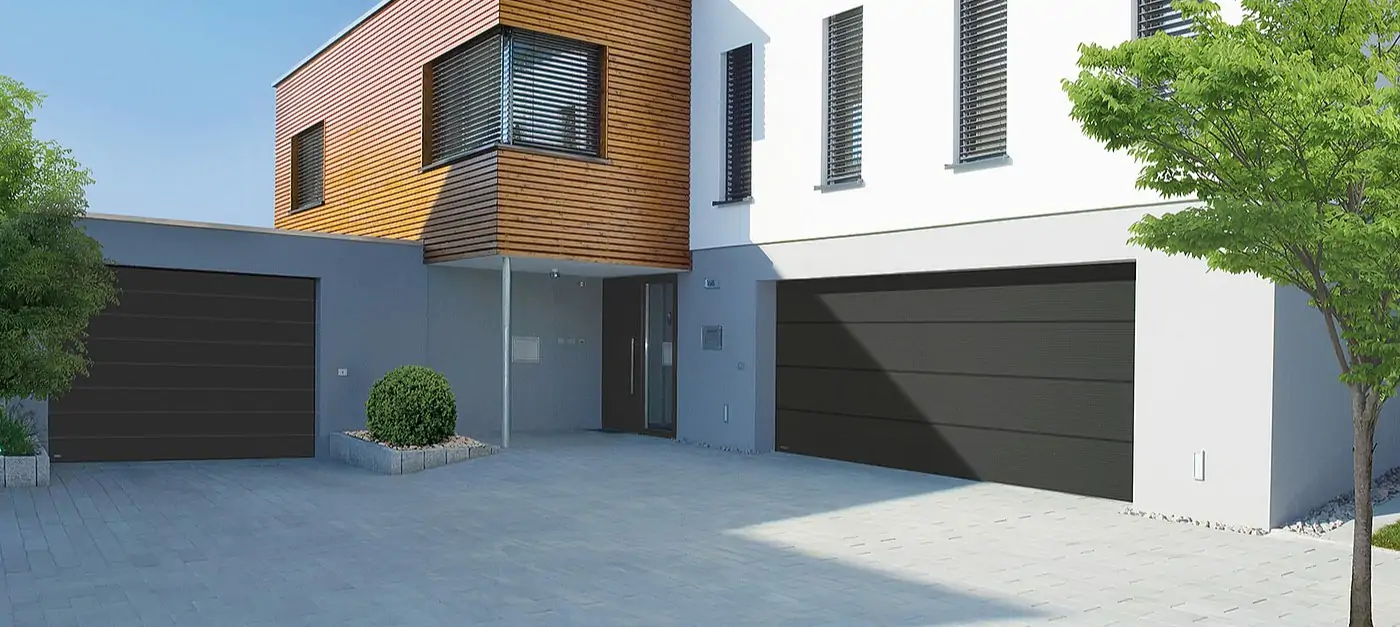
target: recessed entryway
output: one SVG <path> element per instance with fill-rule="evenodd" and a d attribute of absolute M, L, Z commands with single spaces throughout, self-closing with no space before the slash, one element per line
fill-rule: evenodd
<path fill-rule="evenodd" d="M 780 282 L 777 289 L 776 440 L 777 450 L 877 465 L 1124 500 L 1132 499 L 1134 323 L 1135 268 L 1132 263 L 953 273 L 878 276 Z"/>
<path fill-rule="evenodd" d="M 315 455 L 317 294 L 314 279 L 144 268 L 117 267 L 120 304 L 91 320 L 87 345 L 93 362 L 89 377 L 79 377 L 69 393 L 50 402 L 49 413 L 50 448 L 55 461 L 99 461 L 307 457 Z"/>

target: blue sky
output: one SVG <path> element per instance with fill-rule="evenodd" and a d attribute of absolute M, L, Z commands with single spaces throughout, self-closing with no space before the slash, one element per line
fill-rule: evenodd
<path fill-rule="evenodd" d="M 266 226 L 272 223 L 274 80 L 371 7 L 377 0 L 29 0 L 6 2 L 0 12 L 0 73 L 17 79 L 48 97 L 38 115 L 37 136 L 59 141 L 92 171 L 97 183 L 88 189 L 90 211 Z"/>

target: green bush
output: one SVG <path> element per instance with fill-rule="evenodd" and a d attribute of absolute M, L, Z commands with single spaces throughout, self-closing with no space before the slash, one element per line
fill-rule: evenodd
<path fill-rule="evenodd" d="M 367 429 L 375 440 L 396 446 L 422 446 L 440 443 L 455 434 L 457 415 L 455 400 L 447 380 L 441 375 L 426 367 L 410 365 L 397 368 L 387 374 L 371 387 L 367 404 Z"/>
<path fill-rule="evenodd" d="M 1373 546 L 1394 550 L 1400 550 L 1400 523 L 1393 523 L 1374 532 L 1372 540 Z"/>
<path fill-rule="evenodd" d="M 7 456 L 27 456 L 35 454 L 34 430 L 30 421 L 19 409 L 0 404 L 0 455 Z"/>

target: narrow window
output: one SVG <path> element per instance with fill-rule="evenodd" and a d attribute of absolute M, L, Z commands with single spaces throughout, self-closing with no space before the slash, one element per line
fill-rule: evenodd
<path fill-rule="evenodd" d="M 1137 37 L 1142 38 L 1151 36 L 1159 32 L 1164 32 L 1171 36 L 1190 36 L 1192 32 L 1192 25 L 1190 21 L 1185 19 L 1179 11 L 1172 7 L 1172 0 L 1136 0 L 1136 9 Z"/>
<path fill-rule="evenodd" d="M 829 17 L 826 22 L 826 99 L 825 160 L 824 185 L 859 182 L 862 176 L 863 72 L 863 6 Z"/>
<path fill-rule="evenodd" d="M 1007 0 L 959 0 L 958 111 L 959 137 L 958 142 L 958 163 L 972 163 L 1007 156 L 1008 84 L 1007 75 L 1008 59 Z"/>
<path fill-rule="evenodd" d="M 725 52 L 726 82 L 726 119 L 725 132 L 726 150 L 724 202 L 739 202 L 751 197 L 753 90 L 753 48 L 751 44 Z"/>
<path fill-rule="evenodd" d="M 324 203 L 324 124 L 318 123 L 293 137 L 292 142 L 293 210 L 298 211 L 314 207 Z"/>

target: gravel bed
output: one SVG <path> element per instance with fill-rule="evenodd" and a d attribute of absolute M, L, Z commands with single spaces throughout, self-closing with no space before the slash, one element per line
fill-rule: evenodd
<path fill-rule="evenodd" d="M 468 448 L 489 447 L 490 445 L 465 436 L 455 435 L 440 443 L 424 446 L 396 446 L 378 441 L 371 437 L 368 430 L 356 430 L 344 432 L 348 435 L 365 441 L 377 443 L 389 448 L 400 451 L 421 450 L 443 448 Z"/>
<path fill-rule="evenodd" d="M 1157 520 L 1187 524 L 1217 530 L 1254 535 L 1265 535 L 1269 533 L 1268 529 L 1239 525 L 1229 525 L 1217 522 L 1194 519 L 1189 517 L 1136 510 L 1128 506 L 1123 513 L 1134 516 Z"/>
<path fill-rule="evenodd" d="M 1301 520 L 1283 527 L 1282 529 L 1309 536 L 1319 537 L 1353 520 L 1355 516 L 1354 493 L 1349 491 L 1314 510 Z M 1372 502 L 1377 505 L 1400 495 L 1400 466 L 1389 470 L 1375 480 L 1372 492 Z"/>

